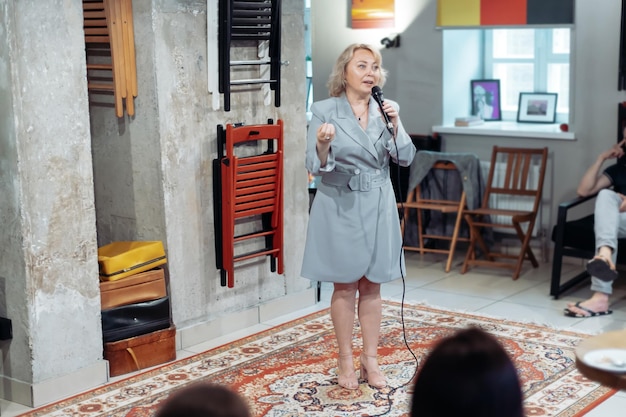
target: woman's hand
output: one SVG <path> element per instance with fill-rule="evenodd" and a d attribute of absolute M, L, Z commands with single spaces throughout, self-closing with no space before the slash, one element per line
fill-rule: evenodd
<path fill-rule="evenodd" d="M 317 153 L 321 163 L 321 167 L 325 167 L 326 165 L 331 143 L 334 139 L 335 135 L 335 128 L 333 124 L 327 123 L 323 123 L 318 129 L 316 133 L 317 143 L 316 147 Z"/>
<path fill-rule="evenodd" d="M 335 128 L 333 124 L 328 123 L 323 123 L 317 130 L 317 145 L 328 146 L 334 140 L 335 132 Z"/>
<path fill-rule="evenodd" d="M 386 113 L 394 127 L 394 131 L 397 131 L 398 125 L 399 115 L 397 110 L 387 101 L 383 101 L 382 111 Z M 384 117 L 383 120 L 384 122 Z"/>

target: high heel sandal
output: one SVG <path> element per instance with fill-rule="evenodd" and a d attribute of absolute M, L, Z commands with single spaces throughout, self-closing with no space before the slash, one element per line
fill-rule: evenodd
<path fill-rule="evenodd" d="M 381 370 L 378 367 L 376 360 L 376 355 L 372 356 L 361 353 L 360 358 L 360 373 L 362 378 L 367 381 L 369 385 L 375 388 L 381 389 L 387 387 L 387 382 L 385 377 Z M 369 372 L 366 366 L 364 358 L 369 360 L 373 360 L 376 365 L 376 369 L 370 369 Z"/>
<path fill-rule="evenodd" d="M 358 389 L 359 385 L 358 379 L 356 373 L 354 369 L 354 365 L 351 352 L 350 354 L 340 354 L 338 360 L 337 375 L 338 385 L 346 389 L 350 390 L 354 390 Z M 350 373 L 344 373 L 341 365 L 342 363 L 342 359 L 347 361 L 348 357 L 352 365 L 351 367 L 352 369 Z"/>

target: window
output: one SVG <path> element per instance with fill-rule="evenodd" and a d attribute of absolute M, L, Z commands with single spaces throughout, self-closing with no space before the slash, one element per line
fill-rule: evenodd
<path fill-rule="evenodd" d="M 569 108 L 570 36 L 570 28 L 558 28 L 542 29 L 524 28 L 522 29 L 492 29 L 484 30 L 484 78 L 500 79 L 501 97 L 501 110 L 503 114 L 503 119 L 512 120 L 516 119 L 519 97 L 519 92 L 549 92 L 558 94 L 557 103 L 557 121 L 568 121 Z"/>

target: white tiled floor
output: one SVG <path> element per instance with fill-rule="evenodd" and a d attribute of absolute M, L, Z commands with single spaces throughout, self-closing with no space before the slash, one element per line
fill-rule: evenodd
<path fill-rule="evenodd" d="M 438 255 L 423 255 L 407 252 L 407 277 L 382 286 L 383 298 L 398 301 L 402 299 L 404 280 L 405 288 L 405 303 L 424 302 L 437 307 L 474 312 L 521 321 L 529 321 L 592 334 L 626 328 L 626 280 L 623 276 L 616 282 L 612 304 L 613 314 L 609 316 L 581 319 L 563 316 L 563 308 L 568 301 L 575 301 L 587 298 L 590 294 L 587 283 L 570 291 L 557 301 L 548 295 L 551 264 L 543 262 L 538 269 L 534 269 L 527 263 L 519 280 L 513 281 L 508 270 L 474 268 L 462 276 L 458 261 L 449 274 L 444 272 L 443 258 Z M 254 326 L 250 328 L 178 352 L 177 358 L 186 357 L 266 329 L 328 306 L 332 289 L 332 285 L 324 284 L 321 289 L 321 302 L 316 306 Z M 621 391 L 588 413 L 588 417 L 609 417 L 621 415 L 626 407 L 626 391 Z M 2 417 L 13 417 L 30 409 L 17 404 L 0 401 L 0 408 Z M 580 270 L 582 263 L 565 265 L 564 274 L 571 270 Z"/>

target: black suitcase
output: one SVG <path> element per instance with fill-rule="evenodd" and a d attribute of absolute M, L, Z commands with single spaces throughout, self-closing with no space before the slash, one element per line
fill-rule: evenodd
<path fill-rule="evenodd" d="M 155 300 L 127 305 L 104 310 L 101 311 L 103 339 L 105 343 L 117 341 L 169 328 L 171 323 L 169 295 L 162 298 Z"/>

